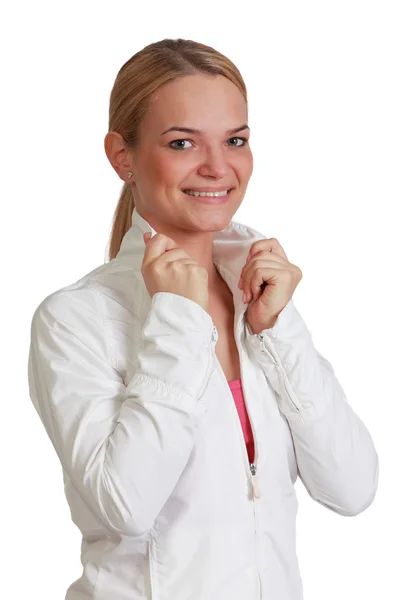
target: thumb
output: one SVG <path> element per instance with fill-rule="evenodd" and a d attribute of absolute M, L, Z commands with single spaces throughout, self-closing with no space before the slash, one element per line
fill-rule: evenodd
<path fill-rule="evenodd" d="M 145 244 L 148 242 L 151 236 L 151 232 L 147 232 L 143 234 L 143 236 Z"/>

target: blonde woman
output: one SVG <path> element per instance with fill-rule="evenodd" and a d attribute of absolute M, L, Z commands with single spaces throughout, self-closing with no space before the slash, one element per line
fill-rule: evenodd
<path fill-rule="evenodd" d="M 296 552 L 295 524 L 298 505 L 294 485 L 298 475 L 313 500 L 342 515 L 356 515 L 368 508 L 376 494 L 379 460 L 368 429 L 351 408 L 328 360 L 316 350 L 309 331 L 291 298 L 303 272 L 289 261 L 279 241 L 232 219 L 243 200 L 253 170 L 246 87 L 237 66 L 215 49 L 193 41 L 166 39 L 147 46 L 122 65 L 111 90 L 109 124 L 104 145 L 108 161 L 124 183 L 112 228 L 109 261 L 43 300 L 33 315 L 29 361 L 30 396 L 62 464 L 66 494 L 73 520 L 82 533 L 81 558 L 84 572 L 68 588 L 65 600 L 302 600 L 303 593 Z"/>

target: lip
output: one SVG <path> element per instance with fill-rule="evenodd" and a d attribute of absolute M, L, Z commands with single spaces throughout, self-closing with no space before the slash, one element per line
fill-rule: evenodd
<path fill-rule="evenodd" d="M 234 189 L 230 186 L 225 187 L 213 187 L 207 186 L 205 187 L 201 187 L 183 188 L 182 191 L 189 190 L 200 192 L 218 192 L 226 190 L 226 189 L 230 191 L 232 189 Z"/>
<path fill-rule="evenodd" d="M 213 196 L 195 196 L 187 194 L 184 192 L 186 196 L 192 200 L 196 201 L 200 203 L 211 205 L 216 205 L 226 203 L 229 199 L 231 195 L 233 188 L 229 188 L 227 195 L 217 197 Z M 192 189 L 195 191 L 224 191 L 226 188 L 218 189 L 213 189 L 207 188 L 200 190 L 193 188 L 184 188 L 187 189 Z"/>

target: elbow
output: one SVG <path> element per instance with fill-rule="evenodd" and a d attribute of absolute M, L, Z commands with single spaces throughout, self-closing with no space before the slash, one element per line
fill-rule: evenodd
<path fill-rule="evenodd" d="M 376 454 L 376 460 L 374 468 L 367 477 L 364 472 L 360 477 L 358 473 L 348 479 L 342 480 L 334 481 L 332 486 L 328 486 L 319 490 L 317 486 L 314 488 L 307 488 L 310 496 L 319 504 L 340 515 L 352 517 L 360 514 L 366 510 L 374 501 L 377 492 L 379 477 L 379 462 Z"/>
<path fill-rule="evenodd" d="M 118 535 L 132 537 L 141 537 L 149 533 L 155 525 L 155 515 L 153 510 L 147 510 L 144 500 L 136 496 L 135 501 L 131 498 L 132 502 L 127 502 L 127 495 L 123 494 L 116 486 L 109 487 L 109 481 L 103 478 L 98 504 L 99 512 L 106 527 Z"/>
<path fill-rule="evenodd" d="M 354 505 L 350 507 L 349 508 L 348 512 L 347 510 L 344 516 L 349 516 L 351 517 L 356 516 L 362 513 L 363 512 L 372 504 L 376 494 L 376 492 L 374 492 L 361 504 Z"/>
<path fill-rule="evenodd" d="M 338 495 L 337 493 L 331 503 L 323 499 L 314 498 L 316 501 L 337 513 L 343 516 L 354 517 L 364 512 L 373 502 L 377 492 L 379 477 L 379 463 L 377 459 L 375 469 L 371 476 L 367 479 L 363 477 L 362 480 L 354 483 L 347 490 L 347 486 L 340 486 Z"/>
<path fill-rule="evenodd" d="M 155 524 L 155 519 L 146 519 L 143 515 L 139 518 L 134 515 L 120 514 L 119 509 L 114 500 L 106 506 L 100 508 L 100 512 L 104 526 L 119 536 L 132 537 L 141 537 L 149 533 L 153 528 Z"/>
<path fill-rule="evenodd" d="M 350 506 L 348 506 L 348 512 L 346 512 L 346 516 L 356 516 L 360 514 L 366 510 L 373 502 L 376 496 L 378 486 L 379 476 L 379 463 L 377 459 L 374 475 L 369 484 L 369 486 L 364 485 L 362 494 L 359 493 L 357 499 L 356 497 L 356 502 L 352 502 Z"/>
<path fill-rule="evenodd" d="M 141 537 L 149 533 L 155 525 L 155 512 L 143 496 L 132 488 L 128 490 L 115 476 L 104 467 L 99 467 L 97 463 L 94 469 L 90 469 L 82 473 L 79 478 L 72 478 L 74 488 L 87 506 L 106 530 L 117 536 Z"/>
<path fill-rule="evenodd" d="M 358 515 L 364 512 L 373 502 L 376 495 L 376 489 L 373 489 L 369 495 L 365 496 L 364 495 L 350 502 L 346 502 L 340 506 L 342 507 L 338 512 L 343 516 L 353 517 Z"/>
<path fill-rule="evenodd" d="M 373 502 L 377 493 L 379 478 L 379 459 L 377 453 L 375 455 L 375 465 L 368 482 L 365 480 L 362 486 L 362 493 L 358 493 L 357 501 L 350 507 L 350 510 L 347 516 L 356 516 L 365 511 Z"/>
<path fill-rule="evenodd" d="M 317 503 L 334 512 L 342 516 L 353 517 L 358 515 L 365 511 L 372 503 L 376 494 L 376 489 L 367 497 L 356 498 L 345 496 L 341 499 L 336 498 L 324 500 L 323 498 L 318 498 L 312 495 L 312 497 Z"/>

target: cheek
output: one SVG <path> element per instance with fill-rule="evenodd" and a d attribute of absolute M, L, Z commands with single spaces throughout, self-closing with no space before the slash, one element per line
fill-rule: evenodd
<path fill-rule="evenodd" d="M 235 166 L 236 170 L 239 175 L 240 179 L 244 181 L 248 181 L 252 174 L 253 170 L 253 158 L 251 152 L 249 152 L 242 156 L 236 161 Z"/>
<path fill-rule="evenodd" d="M 155 175 L 159 182 L 168 187 L 174 186 L 178 187 L 187 175 L 190 169 L 188 162 L 184 157 L 170 155 L 166 153 L 162 153 L 154 163 Z"/>
<path fill-rule="evenodd" d="M 144 185 L 155 187 L 164 187 L 175 181 L 177 172 L 179 171 L 179 161 L 174 159 L 170 154 L 159 149 L 153 149 L 147 148 L 147 151 L 142 154 L 139 158 L 139 163 L 140 167 L 139 172 L 139 177 L 143 184 Z"/>

